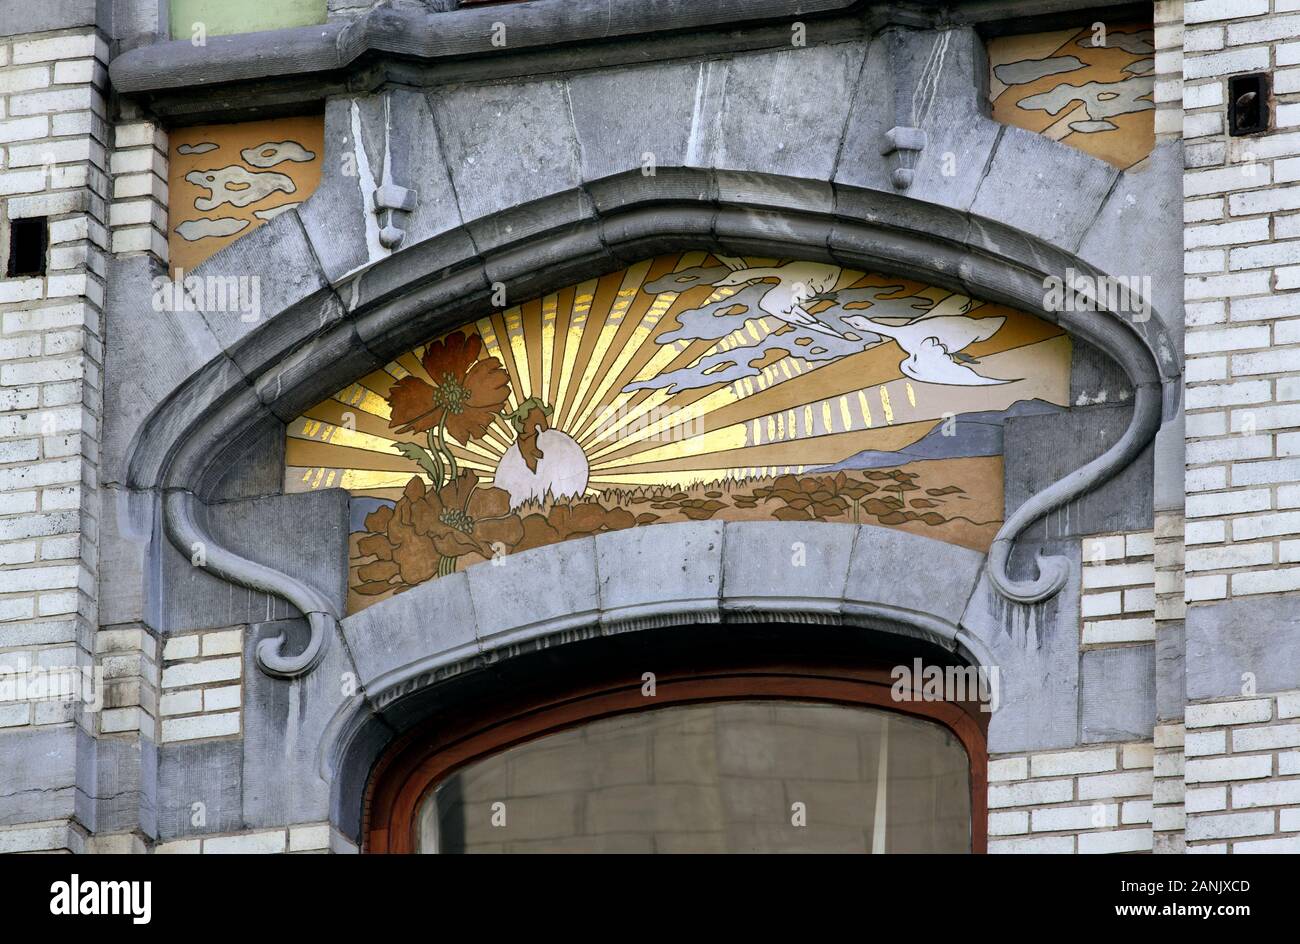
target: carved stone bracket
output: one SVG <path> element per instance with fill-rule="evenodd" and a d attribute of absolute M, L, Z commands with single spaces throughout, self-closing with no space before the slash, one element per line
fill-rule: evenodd
<path fill-rule="evenodd" d="M 379 240 L 384 247 L 391 250 L 399 246 L 405 235 L 405 230 L 398 226 L 396 214 L 400 212 L 409 213 L 418 206 L 418 192 L 393 182 L 393 158 L 391 140 L 391 92 L 384 97 L 385 122 L 384 140 L 383 179 L 374 192 L 374 211 L 380 222 Z"/>
<path fill-rule="evenodd" d="M 256 661 L 264 673 L 277 678 L 293 678 L 310 672 L 323 657 L 328 639 L 337 629 L 340 615 L 333 603 L 318 590 L 280 571 L 239 556 L 216 542 L 201 523 L 198 512 L 199 502 L 190 491 L 173 489 L 166 492 L 163 504 L 164 530 L 171 543 L 187 557 L 191 557 L 197 548 L 202 548 L 206 569 L 216 576 L 236 584 L 281 597 L 299 609 L 310 623 L 310 639 L 302 652 L 288 656 L 282 650 L 286 640 L 284 635 L 261 640 L 256 647 Z"/>
<path fill-rule="evenodd" d="M 913 180 L 918 154 L 925 148 L 927 141 L 927 134 L 919 128 L 902 126 L 895 126 L 885 133 L 885 142 L 881 147 L 881 154 L 890 159 L 893 166 L 891 173 L 891 182 L 896 189 L 904 190 L 910 187 Z"/>

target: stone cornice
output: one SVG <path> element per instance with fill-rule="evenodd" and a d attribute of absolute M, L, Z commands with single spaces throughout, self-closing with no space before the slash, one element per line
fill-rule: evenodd
<path fill-rule="evenodd" d="M 115 90 L 146 105 L 157 115 L 182 123 L 255 114 L 264 116 L 296 110 L 335 94 L 372 90 L 389 83 L 423 86 L 498 79 L 697 56 L 726 55 L 753 50 L 790 47 L 794 22 L 804 23 L 807 45 L 843 42 L 870 35 L 889 24 L 929 28 L 991 23 L 1012 18 L 1021 23 L 1084 11 L 1131 7 L 1129 0 L 925 0 L 887 3 L 876 0 L 741 0 L 534 0 L 525 3 L 467 8 L 448 13 L 429 12 L 420 7 L 381 5 L 352 22 L 212 37 L 202 47 L 181 39 L 139 47 L 115 59 L 109 73 Z"/>

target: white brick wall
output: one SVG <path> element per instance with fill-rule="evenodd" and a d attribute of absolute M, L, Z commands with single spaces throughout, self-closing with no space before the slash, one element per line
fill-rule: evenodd
<path fill-rule="evenodd" d="M 154 850 L 156 854 L 256 854 L 321 853 L 329 851 L 331 843 L 331 829 L 328 823 L 313 823 L 266 830 L 261 830 L 221 836 L 176 840 L 159 843 Z"/>
<path fill-rule="evenodd" d="M 1184 10 L 1183 97 L 1185 120 L 1185 247 L 1187 430 L 1185 601 L 1191 605 L 1229 597 L 1300 590 L 1300 559 L 1287 539 L 1300 535 L 1300 514 L 1283 513 L 1297 504 L 1293 486 L 1300 476 L 1300 296 L 1300 200 L 1300 134 L 1288 128 L 1300 120 L 1291 98 L 1300 87 L 1293 69 L 1276 71 L 1277 129 L 1270 134 L 1229 138 L 1223 122 L 1229 75 L 1293 64 L 1300 50 L 1294 42 L 1300 18 L 1273 13 L 1269 0 L 1189 0 Z"/>
<path fill-rule="evenodd" d="M 1188 852 L 1239 853 L 1300 853 L 1300 691 L 1189 705 L 1186 709 L 1186 843 Z"/>
<path fill-rule="evenodd" d="M 1071 854 L 1145 852 L 1152 851 L 1152 809 L 1153 751 L 1151 742 L 1130 742 L 1057 751 L 990 757 L 989 769 L 989 853 L 1048 853 Z"/>
<path fill-rule="evenodd" d="M 150 122 L 136 121 L 116 125 L 114 151 L 110 160 L 112 179 L 112 203 L 109 209 L 109 223 L 111 231 L 111 248 L 114 253 L 151 252 L 164 262 L 168 259 L 167 232 L 168 192 L 168 145 L 166 133 Z"/>
<path fill-rule="evenodd" d="M 106 43 L 91 30 L 0 39 L 0 209 L 7 241 L 12 220 L 46 216 L 50 229 L 45 276 L 7 278 L 0 268 L 0 663 L 20 663 L 40 669 L 76 668 L 104 700 L 105 711 L 83 712 L 79 701 L 35 697 L 0 702 L 0 757 L 16 726 L 67 727 L 66 750 L 76 752 L 74 725 L 107 732 L 149 730 L 150 721 L 139 709 L 149 670 L 144 638 L 134 640 L 132 655 L 119 648 L 123 639 L 106 639 L 99 653 L 85 650 L 97 624 L 98 500 L 96 496 L 101 415 L 102 311 L 104 300 L 108 129 L 105 121 Z M 83 827 L 70 820 L 0 829 L 0 851 L 86 850 Z M 112 684 L 99 684 L 112 673 Z"/>
<path fill-rule="evenodd" d="M 164 646 L 159 709 L 161 720 L 161 741 L 167 742 L 239 735 L 241 728 L 243 626 L 169 637 Z"/>
<path fill-rule="evenodd" d="M 1082 565 L 1082 593 L 1080 606 L 1082 619 L 1082 644 L 1087 647 L 1153 641 L 1155 637 L 1156 584 L 1155 539 L 1153 531 L 1145 531 L 1084 537 L 1081 543 Z"/>

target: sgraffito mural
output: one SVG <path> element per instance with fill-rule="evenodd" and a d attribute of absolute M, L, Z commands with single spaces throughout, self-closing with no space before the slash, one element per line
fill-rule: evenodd
<path fill-rule="evenodd" d="M 1002 423 L 1008 415 L 1058 410 L 1068 404 L 1070 343 L 1059 327 L 1023 313 L 915 281 L 806 261 L 731 257 L 689 252 L 661 256 L 482 317 L 429 341 L 307 411 L 288 427 L 286 490 L 341 487 L 352 491 L 350 611 L 496 556 L 614 530 L 684 521 L 757 520 L 856 522 L 894 527 L 985 550 L 1002 521 Z"/>
<path fill-rule="evenodd" d="M 1154 147 L 1154 32 L 1149 24 L 1061 31 L 994 38 L 989 41 L 990 89 L 994 119 L 1038 133 L 1085 151 L 1124 169 L 1144 159 Z"/>
<path fill-rule="evenodd" d="M 169 259 L 172 269 L 190 270 L 220 249 L 305 200 L 320 184 L 323 147 L 323 116 L 312 116 L 220 125 L 196 126 L 175 130 L 170 137 L 169 190 L 170 198 Z"/>

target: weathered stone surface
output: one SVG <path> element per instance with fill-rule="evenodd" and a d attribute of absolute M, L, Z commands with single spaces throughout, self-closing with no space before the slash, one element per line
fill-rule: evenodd
<path fill-rule="evenodd" d="M 108 738 L 94 739 L 82 732 L 83 749 L 94 760 L 82 766 L 90 776 L 83 775 L 83 791 L 87 793 L 93 812 L 93 831 L 99 833 L 123 832 L 139 830 L 150 836 L 156 833 L 157 750 L 152 741 L 145 737 L 128 739 Z"/>
<path fill-rule="evenodd" d="M 457 573 L 421 584 L 380 604 L 371 606 L 342 620 L 341 628 L 356 661 L 360 681 L 365 688 L 379 690 L 422 672 L 432 672 L 476 655 L 479 650 L 475 629 L 476 620 L 470 596 L 469 579 L 465 573 Z"/>
<path fill-rule="evenodd" d="M 1077 743 L 1079 714 L 1079 595 L 1080 549 L 1076 540 L 1042 542 L 1021 538 L 1013 555 L 1010 570 L 1013 579 L 1027 579 L 1035 575 L 1035 557 L 1038 553 L 1068 557 L 1073 574 L 1060 594 L 1040 604 L 1026 605 L 1005 601 L 983 577 L 961 623 L 988 647 L 991 664 L 999 669 L 999 707 L 990 721 L 988 746 L 990 753 L 1015 752 L 1069 747 Z"/>
<path fill-rule="evenodd" d="M 1152 644 L 1089 650 L 1080 655 L 1080 738 L 1083 743 L 1151 739 L 1156 717 L 1155 648 Z"/>
<path fill-rule="evenodd" d="M 1162 721 L 1182 719 L 1187 701 L 1186 655 L 1185 650 L 1185 628 L 1183 620 L 1164 620 L 1157 624 L 1155 648 L 1155 682 L 1157 718 Z"/>
<path fill-rule="evenodd" d="M 275 496 L 212 505 L 207 508 L 208 523 L 213 539 L 227 548 L 258 563 L 272 566 L 326 593 L 342 611 L 347 574 L 348 494 L 339 488 L 313 492 Z M 290 604 L 280 598 L 227 583 L 195 565 L 164 540 L 161 552 L 161 591 L 155 625 L 163 633 L 295 617 L 299 615 Z"/>
<path fill-rule="evenodd" d="M 1188 607 L 1185 620 L 1186 644 L 1186 681 L 1188 701 L 1240 697 L 1246 684 L 1253 683 L 1254 692 L 1294 691 L 1300 678 L 1300 609 L 1291 595 L 1258 595 L 1211 603 L 1200 603 Z"/>
<path fill-rule="evenodd" d="M 1096 408 L 1009 418 L 1004 427 L 1005 511 L 1008 516 L 1032 495 L 1090 461 L 1119 440 L 1131 420 L 1132 408 Z M 1031 525 L 1024 533 L 1027 539 L 1150 529 L 1153 523 L 1152 447 L 1148 446 L 1131 465 L 1118 473 L 1114 478 Z"/>
<path fill-rule="evenodd" d="M 1156 311 L 1148 316 L 1158 320 L 1168 334 L 1170 347 L 1175 354 L 1181 353 L 1184 327 L 1182 240 L 1183 164 L 1182 141 L 1175 140 L 1159 143 L 1148 158 L 1122 173 L 1080 246 L 1078 256 L 1111 277 L 1150 277 L 1152 291 L 1149 300 Z M 1142 312 L 1129 312 L 1127 317 L 1140 319 L 1147 316 Z"/>
<path fill-rule="evenodd" d="M 517 554 L 506 555 L 495 562 L 469 568 L 466 572 L 480 643 L 485 652 L 533 640 L 539 632 L 556 633 L 594 623 L 598 619 L 599 606 L 594 539 L 582 538 Z"/>
<path fill-rule="evenodd" d="M 971 206 L 972 213 L 1004 222 L 1062 248 L 1074 250 L 1092 224 L 1117 175 L 1116 169 L 1102 160 L 1024 129 L 1007 126 L 998 140 L 985 177 Z"/>
<path fill-rule="evenodd" d="M 434 114 L 463 220 L 469 221 L 576 186 L 580 180 L 577 141 L 569 111 L 564 83 L 554 79 L 533 82 L 439 90 L 431 93 Z"/>
<path fill-rule="evenodd" d="M 293 321 L 317 330 L 342 317 L 342 308 L 331 292 L 323 291 L 327 285 L 296 210 L 287 210 L 212 256 L 185 277 L 204 294 L 195 300 L 209 329 L 240 368 L 251 375 L 263 368 L 283 347 L 283 341 L 276 343 L 273 336 L 292 337 Z M 277 316 L 286 312 L 289 324 L 282 324 Z"/>
<path fill-rule="evenodd" d="M 324 174 L 321 185 L 296 211 L 327 282 L 336 285 L 346 274 L 387 255 L 378 242 L 378 221 L 367 209 L 367 186 L 372 194 L 376 178 L 372 154 L 378 154 L 360 122 L 360 102 L 348 97 L 339 97 L 328 100 L 325 110 L 323 168 L 357 168 L 353 174 L 335 172 Z M 361 151 L 357 149 L 358 136 L 365 146 Z"/>
<path fill-rule="evenodd" d="M 285 424 L 276 416 L 267 416 L 252 426 L 229 445 L 209 470 L 196 492 L 207 502 L 220 502 L 278 494 L 283 491 L 285 471 Z"/>
<path fill-rule="evenodd" d="M 164 278 L 164 269 L 143 255 L 110 257 L 108 272 L 108 293 L 113 302 L 105 314 L 104 399 L 111 407 L 104 416 L 101 452 L 100 481 L 106 485 L 126 482 L 125 462 L 129 446 L 144 418 L 191 374 L 220 354 L 221 346 L 198 312 L 154 310 L 154 280 Z"/>
<path fill-rule="evenodd" d="M 724 525 L 720 522 L 696 522 L 660 527 L 642 527 L 600 535 L 594 538 L 602 623 L 609 629 L 630 628 L 653 624 L 657 616 L 667 611 L 695 614 L 700 622 L 713 622 L 719 619 L 718 600 L 721 589 L 723 565 Z"/>
<path fill-rule="evenodd" d="M 720 74 L 725 66 L 709 62 L 684 64 L 661 63 L 616 70 L 582 72 L 569 77 L 568 90 L 578 140 L 582 179 L 593 180 L 630 170 L 639 170 L 648 164 L 654 168 L 697 163 L 702 140 L 714 125 L 719 104 L 715 71 Z"/>
<path fill-rule="evenodd" d="M 0 826 L 70 818 L 75 814 L 77 802 L 78 764 L 78 739 L 74 728 L 45 726 L 0 732 L 0 756 L 5 759 L 0 765 Z"/>
<path fill-rule="evenodd" d="M 145 618 L 145 569 L 147 565 L 151 533 L 148 519 L 142 523 L 132 522 L 131 508 L 141 503 L 132 501 L 124 490 L 114 487 L 101 489 L 100 501 L 98 556 L 98 617 L 101 625 L 139 621 Z"/>
<path fill-rule="evenodd" d="M 700 130 L 712 133 L 705 146 L 689 150 L 686 164 L 739 170 L 772 172 L 798 177 L 823 180 L 831 178 L 843 135 L 845 122 L 866 51 L 862 43 L 830 45 L 739 56 L 727 63 L 722 108 L 711 128 L 706 125 Z"/>
<path fill-rule="evenodd" d="M 310 674 L 288 681 L 271 678 L 255 668 L 255 650 L 260 640 L 288 630 L 289 642 L 284 651 L 298 652 L 308 637 L 306 620 L 263 623 L 246 635 L 243 722 L 242 812 L 245 825 L 252 828 L 321 821 L 328 817 L 330 786 L 320 775 L 320 748 L 324 733 L 347 694 L 349 679 L 354 669 L 340 634 L 328 639 L 322 661 Z"/>
<path fill-rule="evenodd" d="M 737 522 L 727 524 L 723 547 L 723 608 L 729 617 L 743 619 L 748 611 L 761 610 L 767 613 L 789 611 L 795 618 L 816 613 L 828 619 L 839 615 L 846 592 L 857 598 L 858 585 L 846 591 L 845 583 L 863 575 L 859 569 L 851 575 L 849 568 L 858 529 L 851 525 L 788 522 Z"/>
<path fill-rule="evenodd" d="M 1133 384 L 1120 366 L 1105 352 L 1084 340 L 1072 337 L 1071 345 L 1070 386 L 1069 403 L 1074 406 L 1107 405 L 1131 402 L 1133 397 Z"/>
<path fill-rule="evenodd" d="M 244 828 L 242 808 L 242 782 L 243 752 L 241 742 L 235 738 L 194 742 L 163 743 L 158 750 L 158 839 L 163 840 L 214 833 L 239 831 Z"/>
<path fill-rule="evenodd" d="M 920 614 L 956 628 L 966 610 L 981 570 L 985 555 L 965 548 L 883 527 L 861 525 L 853 548 L 844 593 L 846 612 L 851 612 L 857 604 L 881 604 L 905 612 Z M 942 575 L 942 580 L 934 580 L 931 575 Z"/>

